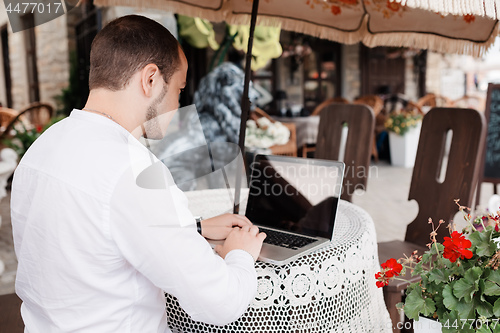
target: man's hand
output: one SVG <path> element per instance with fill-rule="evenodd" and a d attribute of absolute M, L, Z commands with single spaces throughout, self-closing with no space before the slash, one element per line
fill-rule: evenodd
<path fill-rule="evenodd" d="M 233 229 L 233 227 L 237 227 L 241 228 L 245 226 L 253 226 L 249 219 L 242 215 L 234 214 L 230 214 L 228 213 L 221 215 L 201 221 L 202 232 L 202 236 L 209 239 L 216 240 L 223 240 L 227 238 L 227 237 Z"/>
<path fill-rule="evenodd" d="M 258 226 L 245 226 L 241 228 L 235 228 L 231 231 L 223 245 L 217 245 L 214 250 L 223 258 L 231 251 L 235 249 L 240 249 L 245 251 L 252 255 L 255 261 L 256 261 L 260 253 L 263 241 L 266 237 L 266 233 L 259 232 Z"/>

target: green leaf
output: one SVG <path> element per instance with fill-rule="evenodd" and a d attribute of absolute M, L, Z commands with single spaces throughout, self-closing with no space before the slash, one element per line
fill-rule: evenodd
<path fill-rule="evenodd" d="M 483 272 L 482 268 L 480 267 L 472 267 L 472 268 L 468 270 L 465 274 L 465 279 L 471 283 L 475 283 L 478 282 Z"/>
<path fill-rule="evenodd" d="M 441 269 L 434 269 L 429 272 L 429 282 L 434 282 L 438 284 L 444 283 L 448 282 L 449 277 L 445 270 Z"/>
<path fill-rule="evenodd" d="M 428 316 L 432 315 L 435 311 L 435 304 L 433 300 L 429 298 L 424 298 L 421 291 L 417 289 L 413 289 L 406 297 L 404 310 L 406 315 L 411 319 L 418 320 L 419 315 Z"/>
<path fill-rule="evenodd" d="M 463 297 L 464 298 L 466 302 L 471 302 L 473 296 L 475 292 L 479 289 L 477 284 L 475 281 L 471 282 L 466 278 L 464 278 L 466 277 L 462 278 L 456 282 L 453 288 L 453 293 L 460 301 Z"/>
<path fill-rule="evenodd" d="M 491 333 L 491 331 L 486 322 L 485 324 L 481 325 L 482 324 L 477 324 L 477 326 L 476 333 Z M 482 326 L 479 326 L 480 325 Z"/>
<path fill-rule="evenodd" d="M 453 283 L 445 286 L 442 293 L 443 297 L 443 303 L 446 307 L 447 309 L 452 310 L 456 310 L 459 300 L 454 296 L 452 288 Z"/>
<path fill-rule="evenodd" d="M 459 302 L 456 307 L 458 313 L 460 318 L 465 320 L 466 319 L 475 319 L 475 306 L 474 302 Z"/>
<path fill-rule="evenodd" d="M 456 333 L 469 332 L 473 332 L 472 330 L 468 330 L 466 327 L 462 327 L 463 323 L 460 319 L 459 314 L 455 311 L 451 311 L 446 313 L 445 313 L 440 321 L 442 325 L 442 332 L 445 333 Z"/>
<path fill-rule="evenodd" d="M 476 300 L 475 310 L 476 310 L 479 316 L 490 317 L 493 315 L 493 305 L 486 301 L 482 301 Z"/>
<path fill-rule="evenodd" d="M 500 295 L 500 272 L 498 271 L 492 270 L 485 280 L 485 287 L 484 294 L 487 295 L 492 296 L 496 296 Z"/>
<path fill-rule="evenodd" d="M 496 251 L 496 244 L 491 241 L 492 230 L 487 230 L 485 231 L 478 231 L 474 232 L 469 236 L 469 240 L 470 240 L 472 244 L 471 248 L 474 249 L 475 247 L 475 251 L 478 256 L 492 256 Z"/>
<path fill-rule="evenodd" d="M 490 321 L 489 327 L 492 332 L 495 333 L 500 333 L 500 321 L 498 320 L 498 316 L 495 317 L 497 318 L 492 318 Z"/>
<path fill-rule="evenodd" d="M 500 317 L 500 298 L 496 300 L 493 306 L 493 312 L 496 318 Z M 500 326 L 500 323 L 499 324 Z"/>

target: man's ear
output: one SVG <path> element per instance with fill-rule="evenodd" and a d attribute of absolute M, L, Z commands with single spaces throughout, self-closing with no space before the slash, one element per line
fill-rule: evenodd
<path fill-rule="evenodd" d="M 147 64 L 141 71 L 141 86 L 143 93 L 148 97 L 152 97 L 155 86 L 160 83 L 163 87 L 163 77 L 157 65 L 153 64 Z"/>

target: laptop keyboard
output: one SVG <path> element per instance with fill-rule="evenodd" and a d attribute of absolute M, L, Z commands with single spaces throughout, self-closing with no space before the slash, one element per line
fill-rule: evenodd
<path fill-rule="evenodd" d="M 265 243 L 278 246 L 295 250 L 317 241 L 317 239 L 290 234 L 264 228 L 260 228 L 260 231 L 264 232 L 267 236 L 264 241 Z"/>

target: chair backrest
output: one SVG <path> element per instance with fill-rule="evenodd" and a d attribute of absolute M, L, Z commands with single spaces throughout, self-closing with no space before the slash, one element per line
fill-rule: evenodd
<path fill-rule="evenodd" d="M 453 101 L 452 101 L 451 105 L 454 107 L 461 108 L 470 108 L 475 109 L 479 111 L 484 111 L 485 109 L 485 99 L 481 97 L 475 96 L 466 95 L 464 96 Z"/>
<path fill-rule="evenodd" d="M 418 214 L 414 221 L 408 225 L 405 240 L 423 246 L 430 242 L 429 236 L 430 228 L 427 220 L 431 218 L 437 223 L 441 218 L 448 223 L 457 211 L 457 207 L 453 199 L 460 199 L 460 204 L 467 206 L 471 205 L 475 188 L 477 184 L 483 147 L 486 134 L 486 122 L 483 114 L 473 109 L 445 108 L 434 108 L 427 113 L 423 120 L 416 158 L 409 193 L 409 200 L 415 199 L 419 206 Z M 449 129 L 453 132 L 446 164 L 446 140 Z M 442 241 L 443 237 L 449 235 L 444 225 L 438 229 L 438 240 Z M 441 170 L 446 166 L 444 181 L 440 182 L 439 177 Z"/>
<path fill-rule="evenodd" d="M 13 109 L 2 107 L 0 107 L 0 128 L 3 130 L 7 127 L 10 122 L 19 114 L 19 112 Z"/>
<path fill-rule="evenodd" d="M 311 114 L 311 116 L 314 116 L 319 115 L 322 110 L 328 105 L 334 103 L 345 104 L 349 104 L 349 100 L 346 99 L 342 97 L 333 97 L 335 98 L 331 98 L 327 99 L 321 103 L 317 106 L 315 108 Z"/>
<path fill-rule="evenodd" d="M 18 115 L 9 123 L 4 131 L 1 136 L 3 138 L 9 136 L 11 131 L 18 123 L 22 122 L 25 127 L 30 128 L 42 127 L 49 123 L 51 119 L 54 114 L 54 110 L 52 106 L 48 104 L 36 102 L 31 104 L 27 107 L 20 111 Z"/>
<path fill-rule="evenodd" d="M 372 110 L 375 116 L 375 117 L 383 110 L 384 106 L 384 102 L 382 98 L 376 95 L 366 95 L 358 98 L 354 100 L 353 104 L 359 104 L 368 105 Z"/>
<path fill-rule="evenodd" d="M 371 108 L 365 105 L 345 104 L 329 104 L 320 114 L 320 121 L 319 125 L 315 157 L 320 159 L 339 160 L 339 155 L 342 148 L 341 144 L 343 128 L 347 124 L 347 138 L 345 144 L 344 161 L 346 165 L 343 186 L 342 199 L 351 201 L 354 190 L 366 188 L 370 161 L 375 120 L 374 114 Z"/>
<path fill-rule="evenodd" d="M 400 111 L 403 112 L 405 112 L 417 115 L 418 114 L 423 115 L 425 114 L 422 110 L 418 105 L 418 104 L 412 101 L 407 101 L 406 103 Z"/>
<path fill-rule="evenodd" d="M 418 100 L 416 104 L 423 110 L 427 108 L 427 109 L 435 107 L 450 107 L 451 105 L 451 100 L 444 96 L 438 95 L 433 93 L 429 93 L 419 99 Z"/>

